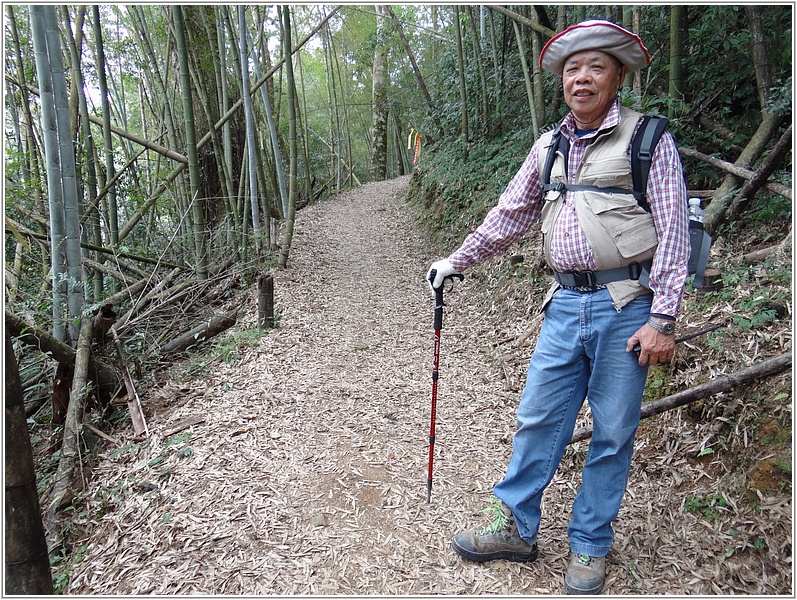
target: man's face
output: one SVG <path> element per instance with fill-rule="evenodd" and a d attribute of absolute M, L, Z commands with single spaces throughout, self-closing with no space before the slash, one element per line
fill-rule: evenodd
<path fill-rule="evenodd" d="M 572 111 L 578 124 L 584 128 L 591 129 L 599 127 L 615 98 L 618 90 L 627 72 L 627 68 L 619 65 L 613 57 L 601 51 L 589 50 L 573 54 L 566 60 L 562 77 L 565 101 Z"/>

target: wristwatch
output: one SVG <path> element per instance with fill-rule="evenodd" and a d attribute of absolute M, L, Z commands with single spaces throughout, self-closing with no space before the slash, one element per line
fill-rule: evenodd
<path fill-rule="evenodd" d="M 656 320 L 651 316 L 647 322 L 647 326 L 648 325 L 657 331 L 666 335 L 673 335 L 675 332 L 675 323 L 671 321 L 660 322 Z"/>

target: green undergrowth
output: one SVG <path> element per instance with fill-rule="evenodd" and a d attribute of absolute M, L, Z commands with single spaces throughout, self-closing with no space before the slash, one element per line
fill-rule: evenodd
<path fill-rule="evenodd" d="M 410 182 L 409 199 L 416 209 L 418 223 L 432 238 L 436 244 L 449 246 L 478 225 L 492 206 L 496 204 L 502 191 L 523 163 L 533 143 L 533 136 L 530 130 L 519 130 L 502 138 L 486 142 L 468 144 L 468 160 L 462 160 L 463 152 L 461 139 L 439 141 L 431 146 L 414 172 Z"/>

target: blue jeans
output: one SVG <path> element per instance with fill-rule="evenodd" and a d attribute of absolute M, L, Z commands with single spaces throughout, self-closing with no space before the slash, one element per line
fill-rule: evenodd
<path fill-rule="evenodd" d="M 610 549 L 614 536 L 611 523 L 617 516 L 626 487 L 648 367 L 640 367 L 636 353 L 626 351 L 626 342 L 646 321 L 650 313 L 652 294 L 639 297 L 618 311 L 613 305 L 607 289 L 586 293 L 560 288 L 546 308 L 544 322 L 529 368 L 517 415 L 518 428 L 513 441 L 513 453 L 504 479 L 494 487 L 494 494 L 511 509 L 522 537 L 531 544 L 535 543 L 540 522 L 542 494 L 554 475 L 573 432 L 579 411 L 587 396 L 593 419 L 593 433 L 583 470 L 581 487 L 573 504 L 568 534 L 572 552 L 604 557 Z"/>

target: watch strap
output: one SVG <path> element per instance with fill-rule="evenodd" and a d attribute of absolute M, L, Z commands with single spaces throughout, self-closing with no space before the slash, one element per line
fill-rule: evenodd
<path fill-rule="evenodd" d="M 673 335 L 675 332 L 675 326 L 674 322 L 659 322 L 654 317 L 650 317 L 647 322 L 648 325 L 657 331 L 666 335 Z"/>

